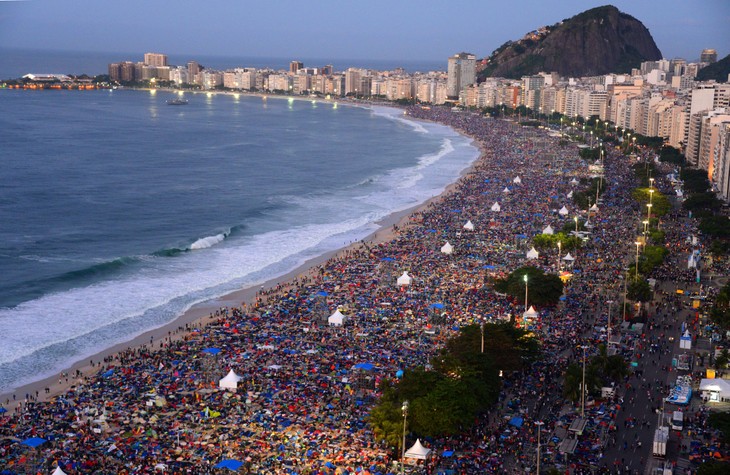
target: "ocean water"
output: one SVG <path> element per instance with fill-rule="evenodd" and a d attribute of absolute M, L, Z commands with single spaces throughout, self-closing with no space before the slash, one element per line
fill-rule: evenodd
<path fill-rule="evenodd" d="M 283 275 L 307 260 L 363 238 L 378 228 L 375 223 L 389 214 L 412 207 L 441 192 L 479 155 L 468 139 L 441 125 L 408 121 L 398 109 L 353 107 L 323 102 L 224 95 L 186 94 L 189 105 L 169 106 L 170 93 L 137 91 L 34 91 L 0 90 L 0 141 L 3 151 L 0 178 L 0 276 L 0 392 L 50 375 L 98 351 L 172 321 L 191 305 Z"/>

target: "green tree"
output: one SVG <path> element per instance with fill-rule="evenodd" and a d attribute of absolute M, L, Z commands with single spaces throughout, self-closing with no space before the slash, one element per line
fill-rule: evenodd
<path fill-rule="evenodd" d="M 582 241 L 577 237 L 572 235 L 568 235 L 563 232 L 559 232 L 554 234 L 542 234 L 538 235 L 533 238 L 533 244 L 536 249 L 543 251 L 551 249 L 558 249 L 558 242 L 562 243 L 560 248 L 564 251 L 572 251 L 581 248 Z"/>
<path fill-rule="evenodd" d="M 627 298 L 639 302 L 648 302 L 651 298 L 651 289 L 647 281 L 640 277 L 638 278 L 633 278 L 629 281 L 627 289 Z"/>
<path fill-rule="evenodd" d="M 649 202 L 652 194 L 651 199 L 652 204 L 651 213 L 652 217 L 659 217 L 663 216 L 671 210 L 672 206 L 667 196 L 661 193 L 655 187 L 653 193 L 650 192 L 650 188 L 646 187 L 647 188 L 637 188 L 632 191 L 632 197 L 642 205 L 642 209 L 646 211 L 646 206 Z"/>
<path fill-rule="evenodd" d="M 730 463 L 712 460 L 704 463 L 698 467 L 697 475 L 725 475 L 730 473 Z"/>
<path fill-rule="evenodd" d="M 712 237 L 725 240 L 730 239 L 730 219 L 726 216 L 717 215 L 719 216 L 711 216 L 703 217 L 700 222 L 698 228 L 702 233 Z"/>
<path fill-rule="evenodd" d="M 664 246 L 646 245 L 641 253 L 639 261 L 639 269 L 642 274 L 648 275 L 657 267 L 661 266 L 669 252 Z"/>
<path fill-rule="evenodd" d="M 716 296 L 710 311 L 710 316 L 713 321 L 724 329 L 726 330 L 730 329 L 730 282 L 721 288 Z"/>
<path fill-rule="evenodd" d="M 540 269 L 530 266 L 526 266 L 513 271 L 506 279 L 495 281 L 495 289 L 512 296 L 520 302 L 525 304 L 525 291 L 527 286 L 529 303 L 541 306 L 549 306 L 556 305 L 563 292 L 563 283 L 557 275 L 551 274 L 546 274 Z M 523 279 L 527 275 L 527 283 Z"/>
<path fill-rule="evenodd" d="M 680 177 L 683 182 L 683 187 L 686 194 L 701 193 L 708 191 L 710 188 L 709 180 L 706 171 L 702 170 L 685 167 L 680 173 Z"/>
<path fill-rule="evenodd" d="M 578 403 L 581 399 L 581 387 L 583 380 L 583 368 L 582 363 L 571 363 L 566 369 L 564 376 L 563 396 L 574 403 Z M 588 394 L 596 394 L 600 387 L 600 380 L 595 367 L 587 363 L 585 370 L 585 381 Z"/>
<path fill-rule="evenodd" d="M 718 199 L 714 193 L 710 192 L 702 192 L 700 193 L 694 193 L 689 195 L 685 200 L 682 205 L 685 210 L 696 212 L 701 210 L 716 211 L 720 209 L 723 203 Z"/>

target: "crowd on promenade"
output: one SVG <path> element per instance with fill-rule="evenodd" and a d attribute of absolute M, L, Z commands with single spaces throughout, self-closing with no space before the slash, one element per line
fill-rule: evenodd
<path fill-rule="evenodd" d="M 522 472 L 534 463 L 535 421 L 542 420 L 543 438 L 570 424 L 577 414 L 564 412 L 560 376 L 568 362 L 581 358 L 580 342 L 591 343 L 590 356 L 604 336 L 606 295 L 616 295 L 634 239 L 639 208 L 628 195 L 636 179 L 624 160 L 610 152 L 605 160 L 606 187 L 597 211 L 577 209 L 569 196 L 587 183 L 591 172 L 574 147 L 533 128 L 445 109 L 408 108 L 410 117 L 444 123 L 475 139 L 484 154 L 453 191 L 394 228 L 394 239 L 381 243 L 360 242 L 299 279 L 259 292 L 255 300 L 238 308 L 222 308 L 200 325 L 187 325 L 158 344 L 132 348 L 97 363 L 98 373 L 74 376 L 78 383 L 65 393 L 46 402 L 25 401 L 0 416 L 0 464 L 10 473 L 51 473 L 56 465 L 69 474 L 112 473 L 206 473 L 222 459 L 243 461 L 242 472 L 268 474 L 394 473 L 397 457 L 375 437 L 367 422 L 368 410 L 377 399 L 379 381 L 425 363 L 458 326 L 489 320 L 522 319 L 523 304 L 491 291 L 484 282 L 528 264 L 550 272 L 571 271 L 564 300 L 556 309 L 542 309 L 534 329 L 542 342 L 543 356 L 526 371 L 505 376 L 498 409 L 482 417 L 470 432 L 457 437 L 427 441 L 437 456 L 419 470 L 431 472 L 444 466 L 464 474 Z M 533 237 L 549 225 L 559 231 L 576 216 L 593 224 L 590 237 L 569 262 L 553 248 L 534 260 L 526 258 Z M 576 467 L 609 466 L 594 446 L 609 440 L 620 405 L 618 397 L 590 410 L 592 439 L 569 461 Z M 217 381 L 231 369 L 241 378 L 237 392 L 219 390 Z M 338 308 L 345 316 L 345 326 L 327 326 L 327 317 Z M 46 441 L 35 449 L 21 442 L 35 436 Z M 395 285 L 403 271 L 414 279 L 409 286 Z M 446 241 L 454 246 L 453 255 L 440 252 Z M 571 211 L 566 217 L 557 212 L 564 206 Z M 440 332 L 424 331 L 436 324 Z"/>

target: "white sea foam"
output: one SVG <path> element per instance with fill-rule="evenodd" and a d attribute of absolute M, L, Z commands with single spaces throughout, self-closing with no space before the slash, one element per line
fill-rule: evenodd
<path fill-rule="evenodd" d="M 199 250 L 209 248 L 225 240 L 228 234 L 229 233 L 220 233 L 215 235 L 202 238 L 197 240 L 190 245 L 189 250 Z"/>

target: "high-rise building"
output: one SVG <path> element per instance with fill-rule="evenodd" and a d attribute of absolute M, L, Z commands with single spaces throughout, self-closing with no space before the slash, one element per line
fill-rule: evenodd
<path fill-rule="evenodd" d="M 148 66 L 160 67 L 168 65 L 168 60 L 167 55 L 158 53 L 144 53 L 144 64 Z"/>
<path fill-rule="evenodd" d="M 290 69 L 289 71 L 294 74 L 296 74 L 300 69 L 304 68 L 304 63 L 300 61 L 290 61 Z"/>
<path fill-rule="evenodd" d="M 448 58 L 447 77 L 447 94 L 450 99 L 458 99 L 460 93 L 463 88 L 476 82 L 476 60 L 474 54 L 462 52 Z"/>
<path fill-rule="evenodd" d="M 717 51 L 714 49 L 704 49 L 701 53 L 700 58 L 700 62 L 705 63 L 713 63 L 717 61 Z"/>
<path fill-rule="evenodd" d="M 200 73 L 201 69 L 200 65 L 195 61 L 190 61 L 187 63 L 188 75 L 188 79 L 189 83 L 194 84 L 196 80 L 197 75 Z"/>

